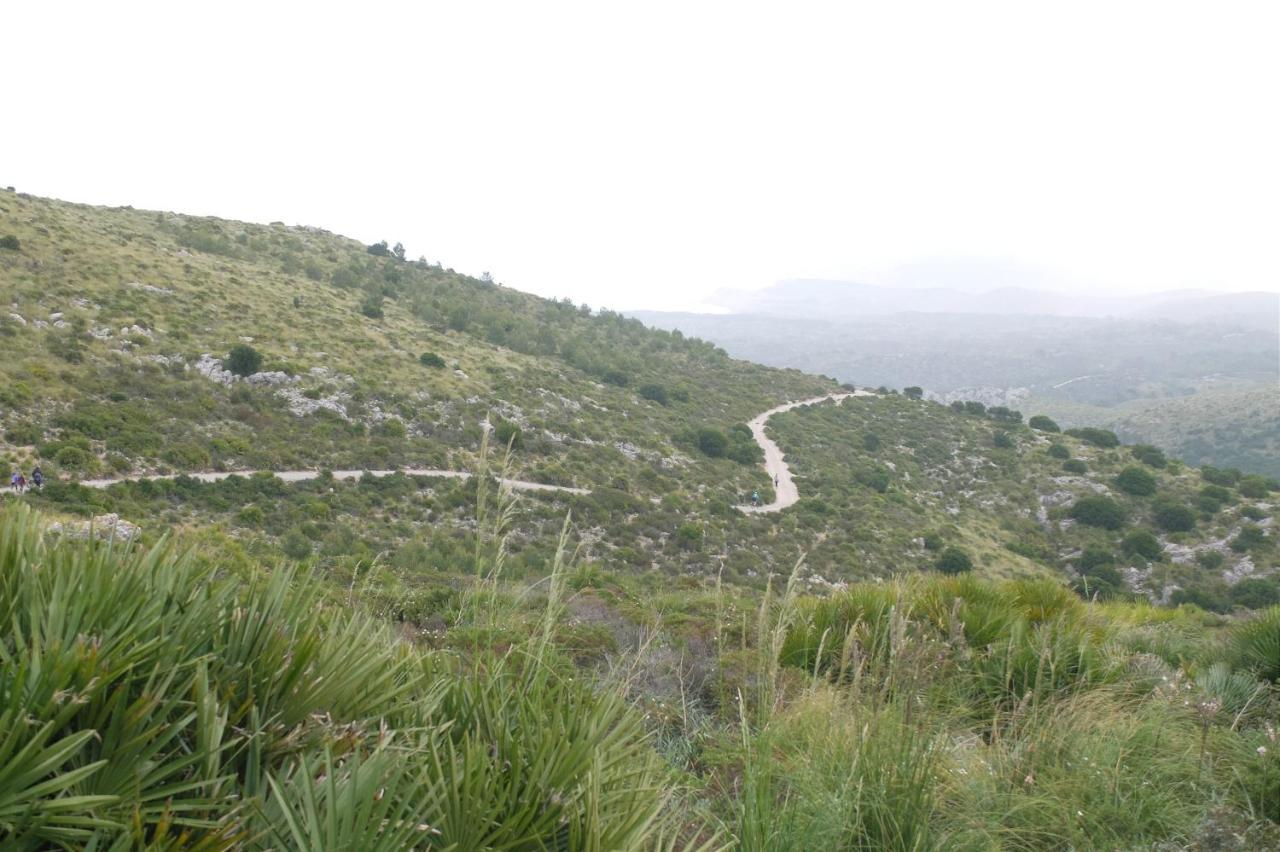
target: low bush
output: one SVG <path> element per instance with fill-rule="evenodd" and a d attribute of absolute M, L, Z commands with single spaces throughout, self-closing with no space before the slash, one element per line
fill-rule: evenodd
<path fill-rule="evenodd" d="M 1098 495 L 1091 495 L 1078 499 L 1070 510 L 1070 517 L 1083 524 L 1110 530 L 1119 530 L 1124 524 L 1128 515 L 1121 505 L 1109 497 Z"/>
<path fill-rule="evenodd" d="M 1156 499 L 1153 505 L 1153 519 L 1160 528 L 1170 532 L 1185 532 L 1194 529 L 1196 522 L 1196 515 L 1190 508 L 1171 497 L 1165 496 Z"/>
<path fill-rule="evenodd" d="M 1115 478 L 1115 485 L 1124 492 L 1135 496 L 1150 496 L 1156 492 L 1157 482 L 1153 475 L 1142 468 L 1135 466 L 1130 466 L 1123 469 Z"/>
<path fill-rule="evenodd" d="M 1107 449 L 1119 446 L 1120 442 L 1115 433 L 1109 430 L 1089 427 L 1068 429 L 1066 434 L 1080 439 L 1094 446 Z"/>
<path fill-rule="evenodd" d="M 1044 432 L 1057 433 L 1061 431 L 1059 425 L 1049 417 L 1044 415 L 1034 415 L 1028 421 L 1028 426 L 1033 429 Z"/>
<path fill-rule="evenodd" d="M 947 547 L 939 555 L 934 564 L 935 569 L 944 574 L 953 575 L 970 572 L 973 568 L 973 562 L 968 553 L 959 547 Z"/>
<path fill-rule="evenodd" d="M 262 361 L 262 355 L 250 345 L 242 343 L 232 347 L 225 363 L 225 368 L 233 374 L 244 377 L 257 373 L 261 369 Z"/>
<path fill-rule="evenodd" d="M 419 363 L 428 368 L 438 369 L 446 367 L 446 362 L 441 356 L 433 352 L 424 352 L 419 357 Z"/>

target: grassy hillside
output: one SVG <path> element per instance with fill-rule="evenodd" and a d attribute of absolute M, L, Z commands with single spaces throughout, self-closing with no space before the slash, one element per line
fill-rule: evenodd
<path fill-rule="evenodd" d="M 887 577 L 906 568 L 931 568 L 946 547 L 964 549 L 984 575 L 1006 577 L 1051 571 L 1105 596 L 1129 587 L 1162 602 L 1190 599 L 1218 607 L 1228 606 L 1232 586 L 1247 577 L 1280 591 L 1280 548 L 1276 548 L 1277 482 L 1232 471 L 1193 469 L 1146 445 L 1102 447 L 1079 436 L 1032 429 L 1023 424 L 892 394 L 794 411 L 771 420 L 772 432 L 803 477 L 803 498 L 790 522 L 811 532 L 815 545 L 808 563 L 862 567 L 862 575 Z M 1114 506 L 1115 516 L 1082 519 L 1078 507 L 1101 498 Z M 1109 444 L 1113 434 L 1083 434 Z"/>
<path fill-rule="evenodd" d="M 1076 405 L 1037 398 L 1026 402 L 1027 406 L 1046 411 L 1064 424 L 1098 426 L 1114 430 L 1126 441 L 1145 441 L 1164 447 L 1173 455 L 1194 465 L 1207 464 L 1236 468 L 1280 478 L 1280 384 L 1258 389 L 1206 388 L 1192 395 L 1129 402 L 1111 407 Z"/>
<path fill-rule="evenodd" d="M 615 314 L 537 298 L 428 264 L 368 253 L 368 247 L 317 229 L 265 226 L 127 209 L 94 208 L 0 192 L 0 235 L 13 236 L 18 248 L 0 249 L 0 416 L 10 456 L 39 454 L 48 472 L 75 477 L 129 471 L 315 467 L 466 466 L 474 456 L 486 416 L 520 430 L 523 475 L 549 482 L 597 484 L 618 478 L 637 494 L 660 495 L 691 481 L 731 480 L 744 489 L 756 482 L 751 467 L 687 454 L 674 439 L 693 422 L 724 430 L 774 403 L 833 388 L 829 381 L 734 361 L 707 343 L 645 328 Z M 220 363 L 241 343 L 261 353 L 258 374 L 245 381 L 224 381 Z"/>
<path fill-rule="evenodd" d="M 1280 668 L 1280 607 L 1235 624 L 1188 609 L 1083 602 L 1054 582 L 939 578 L 855 585 L 830 598 L 800 596 L 793 581 L 781 595 L 750 596 L 731 589 L 651 591 L 581 575 L 560 553 L 538 585 L 496 581 L 501 544 L 477 556 L 477 578 L 449 619 L 428 631 L 392 630 L 358 584 L 336 599 L 332 587 L 293 571 L 267 571 L 216 550 L 186 555 L 167 546 L 148 551 L 67 540 L 21 506 L 0 517 L 0 843 L 11 849 L 632 849 L 857 850 L 1129 848 L 1268 849 L 1280 838 L 1280 768 L 1274 724 Z"/>

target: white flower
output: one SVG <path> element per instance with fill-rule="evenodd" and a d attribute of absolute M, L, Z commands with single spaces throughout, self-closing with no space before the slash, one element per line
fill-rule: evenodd
<path fill-rule="evenodd" d="M 1257 753 L 1262 756 L 1265 756 L 1267 752 L 1266 746 L 1259 746 L 1257 749 Z"/>

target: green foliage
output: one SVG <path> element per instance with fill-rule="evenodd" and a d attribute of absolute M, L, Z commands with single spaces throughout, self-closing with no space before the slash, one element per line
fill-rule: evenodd
<path fill-rule="evenodd" d="M 1239 667 L 1255 671 L 1259 677 L 1275 682 L 1280 682 L 1280 605 L 1261 611 L 1234 627 L 1230 634 L 1228 648 L 1233 662 Z"/>
<path fill-rule="evenodd" d="M 0 249 L 14 251 L 20 250 L 20 240 L 15 235 L 7 234 L 0 238 Z"/>
<path fill-rule="evenodd" d="M 518 424 L 505 420 L 498 420 L 494 427 L 494 436 L 499 446 L 504 447 L 511 446 L 514 450 L 523 447 L 523 433 Z"/>
<path fill-rule="evenodd" d="M 1149 496 L 1155 494 L 1157 482 L 1154 476 L 1144 469 L 1136 466 L 1127 466 L 1115 477 L 1114 482 L 1118 488 L 1126 493 L 1137 496 Z"/>
<path fill-rule="evenodd" d="M 1163 450 L 1150 444 L 1138 444 L 1131 447 L 1130 451 L 1134 457 L 1144 464 L 1154 468 L 1163 469 L 1167 464 L 1167 459 Z"/>
<path fill-rule="evenodd" d="M 1071 454 L 1069 448 L 1062 444 L 1054 443 L 1048 447 L 1046 451 L 1051 457 L 1063 460 L 1071 459 Z"/>
<path fill-rule="evenodd" d="M 1231 605 L 1227 598 L 1217 590 L 1200 587 L 1190 587 L 1192 588 L 1177 589 L 1171 596 L 1171 603 L 1177 606 L 1184 605 L 1193 605 L 1207 612 L 1224 613 L 1230 611 Z"/>
<path fill-rule="evenodd" d="M 372 319 L 380 319 L 384 318 L 384 313 L 383 306 L 385 299 L 381 292 L 369 292 L 361 302 L 360 309 L 361 314 Z"/>
<path fill-rule="evenodd" d="M 259 372 L 262 364 L 262 355 L 250 345 L 242 343 L 231 348 L 224 367 L 233 374 L 243 377 Z"/>
<path fill-rule="evenodd" d="M 863 435 L 863 448 L 868 452 L 873 453 L 879 450 L 882 445 L 881 439 L 875 433 L 869 432 Z"/>
<path fill-rule="evenodd" d="M 907 398 L 913 400 L 920 400 L 923 396 L 923 389 L 918 386 L 909 386 L 904 388 L 903 389 L 903 395 Z"/>
<path fill-rule="evenodd" d="M 1028 421 L 1028 426 L 1033 429 L 1040 431 L 1052 433 L 1057 433 L 1061 431 L 1059 425 L 1053 420 L 1047 416 L 1043 415 L 1034 415 Z"/>
<path fill-rule="evenodd" d="M 1079 499 L 1073 505 L 1070 512 L 1072 518 L 1085 525 L 1111 530 L 1117 530 L 1123 527 L 1128 515 L 1122 506 L 1109 497 L 1098 495 L 1090 495 Z"/>
<path fill-rule="evenodd" d="M 1098 545 L 1092 544 L 1085 547 L 1079 560 L 1079 568 L 1085 572 L 1102 565 L 1109 565 L 1115 562 L 1115 555 L 1110 549 Z"/>
<path fill-rule="evenodd" d="M 1153 519 L 1160 528 L 1170 532 L 1185 532 L 1194 529 L 1196 522 L 1196 515 L 1190 508 L 1171 497 L 1161 495 L 1152 504 Z"/>
<path fill-rule="evenodd" d="M 1066 434 L 1076 437 L 1094 446 L 1106 449 L 1117 447 L 1120 443 L 1119 439 L 1113 431 L 1089 427 L 1084 428 L 1075 428 L 1066 430 Z"/>
<path fill-rule="evenodd" d="M 662 406 L 666 406 L 670 403 L 670 398 L 665 387 L 659 384 L 649 383 L 640 386 L 637 391 L 638 395 L 643 398 L 657 403 Z"/>
<path fill-rule="evenodd" d="M 1263 476 L 1251 475 L 1242 477 L 1238 482 L 1237 489 L 1241 496 L 1253 499 L 1265 499 L 1271 491 L 1268 481 Z"/>
<path fill-rule="evenodd" d="M 1001 430 L 992 433 L 992 443 L 994 447 L 1001 448 L 1011 448 L 1016 445 L 1008 432 Z"/>
<path fill-rule="evenodd" d="M 695 550 L 700 548 L 703 541 L 704 531 L 701 525 L 693 523 L 686 523 L 677 528 L 675 537 L 677 545 L 684 550 Z"/>
<path fill-rule="evenodd" d="M 1229 596 L 1234 605 L 1255 610 L 1280 605 L 1280 582 L 1273 576 L 1268 578 L 1256 577 L 1250 577 L 1240 580 L 1230 589 Z"/>
<path fill-rule="evenodd" d="M 972 570 L 973 564 L 971 557 L 963 549 L 956 547 L 946 547 L 939 555 L 934 564 L 935 569 L 944 574 L 952 575 L 966 573 Z"/>
<path fill-rule="evenodd" d="M 1138 528 L 1125 536 L 1121 543 L 1121 549 L 1128 556 L 1139 556 L 1148 560 L 1159 560 L 1163 555 L 1163 549 L 1157 538 L 1148 530 Z"/>
<path fill-rule="evenodd" d="M 390 255 L 388 241 L 382 240 L 366 247 L 366 252 L 370 255 L 377 257 L 386 257 Z"/>
<path fill-rule="evenodd" d="M 1222 469 L 1209 465 L 1205 465 L 1200 468 L 1201 476 L 1205 481 L 1218 486 L 1229 487 L 1235 486 L 1239 482 L 1243 475 L 1240 470 L 1233 468 Z"/>
<path fill-rule="evenodd" d="M 419 361 L 423 366 L 435 369 L 440 369 L 446 367 L 446 362 L 441 356 L 433 352 L 423 352 L 419 357 Z"/>
<path fill-rule="evenodd" d="M 240 578 L 162 548 L 128 552 L 119 547 L 43 542 L 38 519 L 26 511 L 0 517 L 0 647 L 7 664 L 0 668 L 0 838 L 16 848 L 153 848 L 148 839 L 167 836 L 187 848 L 405 849 L 427 843 L 453 848 L 646 848 L 666 831 L 667 777 L 641 723 L 617 695 L 551 672 L 562 663 L 537 635 L 509 656 L 480 651 L 471 665 L 405 644 L 364 615 L 324 604 L 314 583 L 286 570 Z"/>
<path fill-rule="evenodd" d="M 1082 475 L 1088 472 L 1088 467 L 1084 460 L 1076 458 L 1070 458 L 1063 462 L 1062 469 L 1064 472 L 1076 475 Z"/>
<path fill-rule="evenodd" d="M 1259 551 L 1266 548 L 1271 542 L 1262 528 L 1255 524 L 1246 523 L 1242 525 L 1238 533 L 1230 542 L 1230 546 L 1233 551 L 1241 553 L 1251 551 Z"/>
<path fill-rule="evenodd" d="M 729 440 L 725 433 L 712 427 L 704 427 L 697 430 L 695 440 L 697 448 L 704 454 L 713 458 L 723 457 L 727 452 L 729 445 Z"/>

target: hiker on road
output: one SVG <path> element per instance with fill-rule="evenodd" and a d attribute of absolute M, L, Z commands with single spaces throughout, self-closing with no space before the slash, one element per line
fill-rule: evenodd
<path fill-rule="evenodd" d="M 754 507 L 759 507 L 760 503 L 760 496 L 758 490 L 754 490 L 752 494 L 751 500 Z"/>
<path fill-rule="evenodd" d="M 43 473 L 40 467 L 37 465 L 33 470 L 31 480 L 35 487 L 42 490 L 44 479 Z"/>

